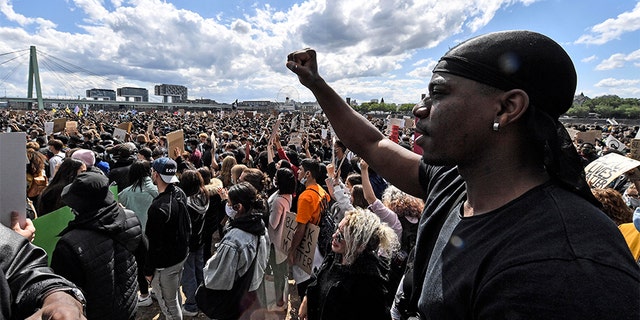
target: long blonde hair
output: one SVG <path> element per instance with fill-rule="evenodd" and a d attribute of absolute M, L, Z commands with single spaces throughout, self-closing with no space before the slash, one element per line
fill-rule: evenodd
<path fill-rule="evenodd" d="M 367 250 L 375 251 L 378 254 L 385 257 L 390 258 L 395 251 L 400 247 L 396 233 L 385 223 L 381 222 L 378 216 L 366 209 L 356 208 L 346 212 L 343 221 L 345 221 L 344 228 L 342 232 L 345 240 L 345 252 L 343 256 L 343 263 L 347 265 L 352 264 L 363 251 Z"/>

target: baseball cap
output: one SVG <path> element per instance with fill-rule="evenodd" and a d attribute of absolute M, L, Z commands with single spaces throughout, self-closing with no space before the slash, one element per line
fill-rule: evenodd
<path fill-rule="evenodd" d="M 162 157 L 153 161 L 152 166 L 153 170 L 157 172 L 160 176 L 164 182 L 169 184 L 179 182 L 179 181 L 176 175 L 177 171 L 177 163 L 173 160 L 167 157 Z"/>

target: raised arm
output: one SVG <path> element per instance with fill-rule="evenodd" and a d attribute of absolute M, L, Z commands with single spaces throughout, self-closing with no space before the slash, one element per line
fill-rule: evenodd
<path fill-rule="evenodd" d="M 360 164 L 362 183 L 363 190 L 364 196 L 366 200 L 369 205 L 373 204 L 377 199 L 369 178 L 368 168 L 368 164 L 364 160 L 360 160 Z"/>
<path fill-rule="evenodd" d="M 363 158 L 383 177 L 402 190 L 413 195 L 424 196 L 418 180 L 419 161 L 420 156 L 407 150 L 383 136 L 376 127 L 350 107 L 324 80 L 318 73 L 316 53 L 313 49 L 305 49 L 289 54 L 286 66 L 298 76 L 299 81 L 313 93 L 329 120 L 338 137 L 351 150 Z"/>

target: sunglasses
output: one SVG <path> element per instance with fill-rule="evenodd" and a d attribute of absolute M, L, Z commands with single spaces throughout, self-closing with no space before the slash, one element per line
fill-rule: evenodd
<path fill-rule="evenodd" d="M 341 242 L 345 240 L 343 233 L 338 229 L 337 228 L 335 233 L 336 235 L 336 240 L 339 242 Z"/>

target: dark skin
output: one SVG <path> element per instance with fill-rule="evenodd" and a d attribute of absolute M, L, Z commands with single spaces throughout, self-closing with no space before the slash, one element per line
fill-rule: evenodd
<path fill-rule="evenodd" d="M 464 216 L 480 215 L 495 210 L 549 179 L 544 167 L 530 153 L 531 148 L 526 139 L 526 130 L 521 118 L 529 106 L 529 96 L 523 90 L 513 89 L 508 91 L 486 90 L 486 86 L 474 81 L 445 73 L 435 73 L 429 84 L 429 97 L 414 107 L 413 114 L 417 117 L 416 130 L 422 136 L 415 141 L 424 151 L 423 159 L 430 164 L 456 166 L 467 185 L 467 199 L 464 204 Z M 286 65 L 314 95 L 331 123 L 337 135 L 346 146 L 364 159 L 378 173 L 398 188 L 414 196 L 422 197 L 423 190 L 419 182 L 420 156 L 387 139 L 369 121 L 347 105 L 343 98 L 332 89 L 319 74 L 315 50 L 305 49 L 289 54 Z M 494 123 L 498 123 L 499 131 L 491 130 Z M 453 124 L 457 130 L 449 130 Z"/>

